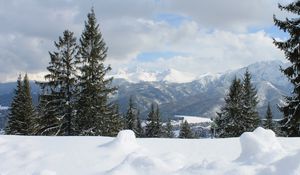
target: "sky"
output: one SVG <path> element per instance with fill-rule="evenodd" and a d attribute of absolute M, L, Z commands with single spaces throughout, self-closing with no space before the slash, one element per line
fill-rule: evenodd
<path fill-rule="evenodd" d="M 104 39 L 109 49 L 106 64 L 110 64 L 114 72 L 123 69 L 127 70 L 142 69 L 149 71 L 162 71 L 168 69 L 173 69 L 198 75 L 206 73 L 216 73 L 243 67 L 255 62 L 273 60 L 284 60 L 284 54 L 274 46 L 272 38 L 283 40 L 289 37 L 273 25 L 273 14 L 282 19 L 288 15 L 278 9 L 277 4 L 288 2 L 283 0 L 222 0 L 112 0 L 31 0 L 0 0 L 0 82 L 15 81 L 20 73 L 28 73 L 31 79 L 41 79 L 45 73 L 50 59 L 49 52 L 56 51 L 53 44 L 66 29 L 73 31 L 78 40 L 83 29 L 87 14 L 93 6 Z"/>

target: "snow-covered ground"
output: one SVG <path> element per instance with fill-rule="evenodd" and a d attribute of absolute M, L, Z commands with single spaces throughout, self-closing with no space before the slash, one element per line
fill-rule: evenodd
<path fill-rule="evenodd" d="M 183 120 L 181 121 L 186 121 L 190 124 L 194 124 L 205 123 L 211 123 L 212 121 L 211 119 L 203 117 L 195 116 L 191 116 L 179 115 L 175 115 L 175 118 L 180 118 Z"/>
<path fill-rule="evenodd" d="M 120 132 L 117 138 L 101 137 L 43 137 L 9 136 L 0 136 L 0 175 L 99 175 L 103 174 L 112 175 L 162 175 L 166 174 L 185 175 L 197 175 L 201 174 L 210 175 L 218 175 L 222 174 L 235 175 L 249 175 L 256 174 L 260 175 L 273 174 L 296 175 L 300 174 L 300 138 L 276 138 L 273 132 L 262 128 L 258 128 L 253 133 L 245 133 L 239 138 L 213 139 L 136 139 L 132 131 L 127 130 Z"/>

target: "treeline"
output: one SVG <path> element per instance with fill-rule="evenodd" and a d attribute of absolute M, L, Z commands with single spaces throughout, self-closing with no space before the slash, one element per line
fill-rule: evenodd
<path fill-rule="evenodd" d="M 165 123 L 162 123 L 161 119 L 161 115 L 160 111 L 159 106 L 153 103 L 150 108 L 146 121 L 143 123 L 141 123 L 139 110 L 132 96 L 129 100 L 129 105 L 126 113 L 124 117 L 125 129 L 129 129 L 135 132 L 136 136 L 140 137 L 159 138 L 175 138 L 175 135 L 173 126 L 170 119 Z M 179 134 L 178 138 L 195 138 L 195 136 L 189 124 L 185 121 L 183 121 L 180 126 Z"/>

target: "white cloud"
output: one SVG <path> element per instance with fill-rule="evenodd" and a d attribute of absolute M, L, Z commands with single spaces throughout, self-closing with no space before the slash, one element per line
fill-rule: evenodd
<path fill-rule="evenodd" d="M 217 72 L 244 66 L 255 61 L 284 58 L 282 53 L 273 46 L 271 38 L 263 29 L 273 25 L 272 14 L 279 13 L 277 9 L 277 3 L 272 0 L 256 0 L 250 1 L 230 0 L 226 1 L 212 0 L 204 1 L 192 0 L 188 1 L 174 0 L 134 0 L 122 1 L 118 0 L 104 1 L 91 1 L 47 0 L 43 1 L 35 0 L 14 0 L 8 1 L 0 0 L 0 19 L 1 23 L 0 34 L 0 82 L 7 80 L 21 72 L 28 72 L 34 74 L 44 72 L 49 61 L 48 51 L 53 51 L 53 43 L 65 29 L 69 29 L 79 36 L 83 28 L 87 13 L 93 4 L 105 40 L 109 48 L 109 56 L 107 60 L 115 70 L 120 67 L 134 66 L 138 65 L 150 69 L 165 69 L 169 67 L 192 73 Z M 150 62 L 137 61 L 136 56 L 144 52 L 156 52 L 158 51 L 166 51 L 186 53 L 185 56 L 176 56 L 172 58 L 160 58 Z M 177 15 L 183 15 L 189 19 L 176 26 L 162 20 L 158 21 L 154 18 L 161 13 L 169 13 Z M 253 28 L 262 30 L 257 32 L 248 32 Z"/>
<path fill-rule="evenodd" d="M 238 68 L 258 61 L 278 59 L 283 58 L 283 53 L 274 47 L 271 37 L 263 31 L 259 31 L 254 33 L 234 33 L 230 31 L 218 30 L 210 32 L 204 29 L 201 29 L 196 22 L 191 21 L 183 24 L 177 28 L 173 28 L 165 23 L 150 21 L 144 22 L 148 26 L 147 33 L 135 33 L 136 39 L 140 39 L 140 44 L 143 40 L 146 44 L 133 46 L 131 54 L 142 52 L 157 51 L 162 51 L 166 50 L 176 52 L 188 53 L 187 56 L 176 56 L 172 58 L 161 58 L 148 62 L 142 62 L 138 60 L 134 60 L 129 62 L 122 62 L 119 65 L 115 62 L 111 64 L 117 67 L 122 67 L 126 64 L 131 65 L 138 65 L 143 68 L 151 70 L 160 69 L 165 69 L 168 67 L 183 71 L 191 72 L 197 74 L 208 72 L 220 72 L 225 70 Z"/>

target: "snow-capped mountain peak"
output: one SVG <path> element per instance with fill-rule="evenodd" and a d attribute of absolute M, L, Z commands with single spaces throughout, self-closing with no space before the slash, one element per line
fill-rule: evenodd
<path fill-rule="evenodd" d="M 148 82 L 159 81 L 163 81 L 175 83 L 183 83 L 190 82 L 194 80 L 195 80 L 195 76 L 193 74 L 185 72 L 182 72 L 175 69 L 169 69 L 162 71 L 158 72 L 152 71 L 147 71 L 143 69 L 138 67 L 133 71 L 131 71 L 123 69 L 118 70 L 118 72 L 112 76 L 117 79 L 124 79 L 129 82 L 134 83 L 142 82 L 143 81 Z"/>
<path fill-rule="evenodd" d="M 196 77 L 192 74 L 187 72 L 181 72 L 175 69 L 169 69 L 167 70 L 157 74 L 157 80 L 160 81 L 164 81 L 176 83 L 185 83 L 193 81 L 195 78 Z"/>

